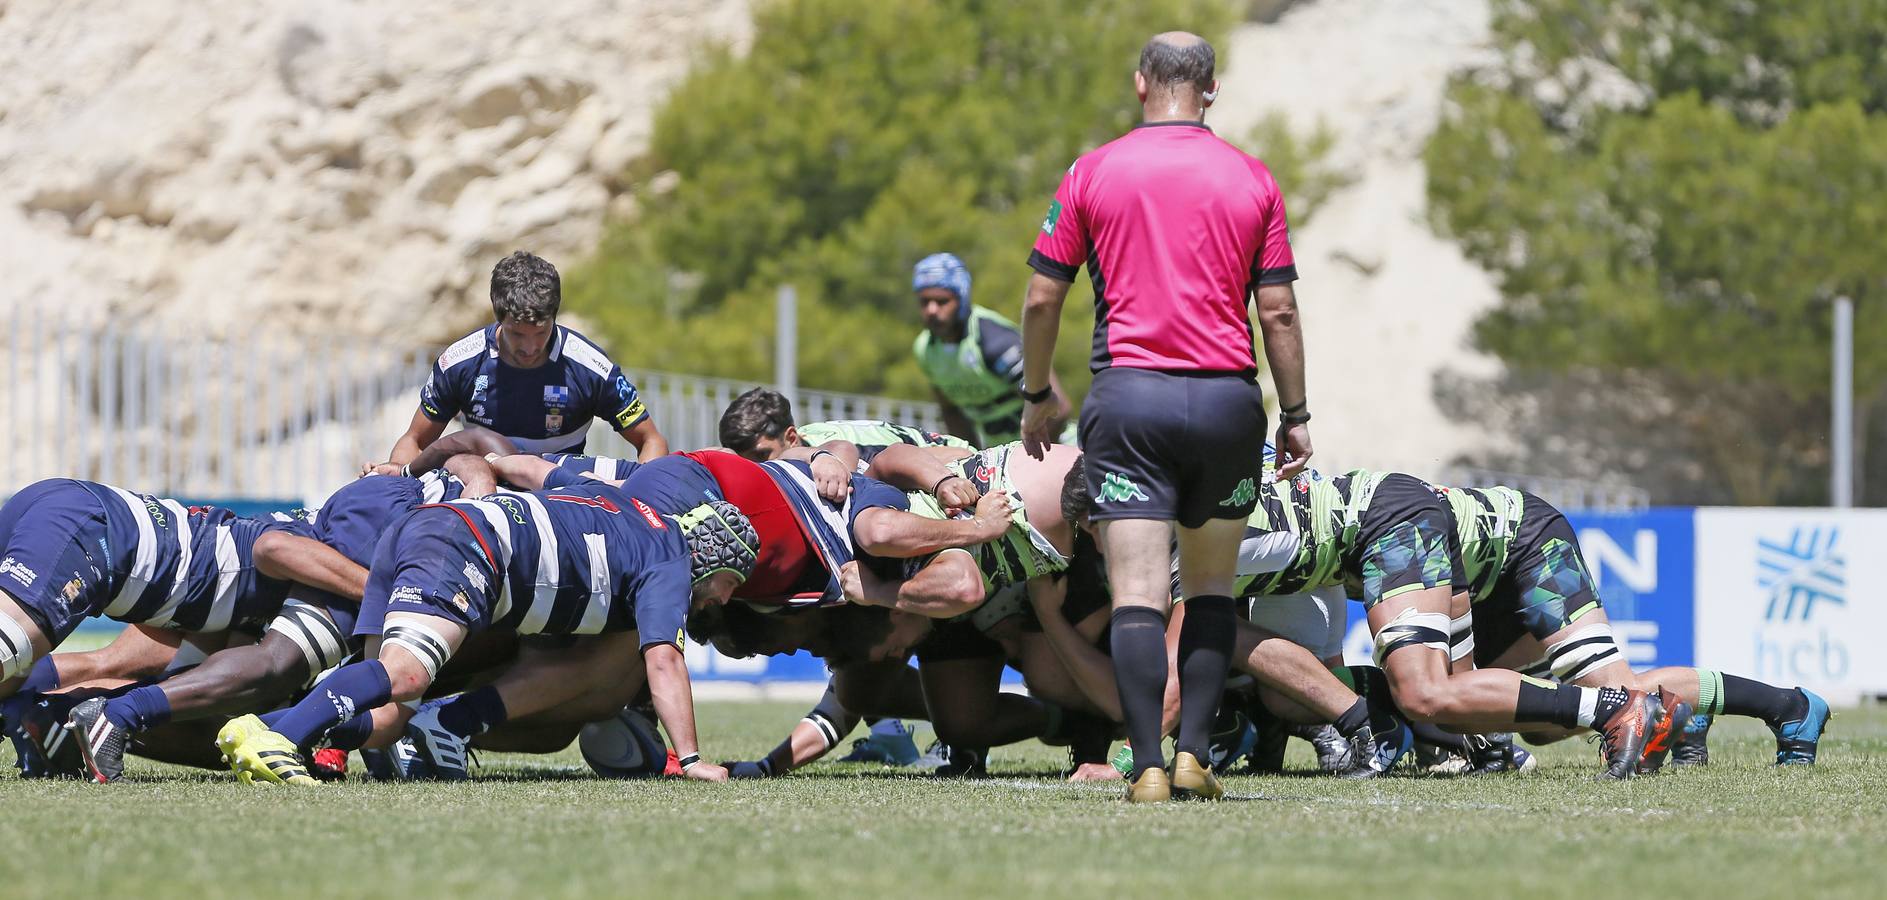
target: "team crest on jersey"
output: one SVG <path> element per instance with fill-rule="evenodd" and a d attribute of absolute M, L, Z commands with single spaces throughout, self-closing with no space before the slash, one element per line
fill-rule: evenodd
<path fill-rule="evenodd" d="M 458 591 L 450 598 L 455 607 L 462 612 L 469 611 L 469 599 L 466 591 Z"/>
<path fill-rule="evenodd" d="M 481 374 L 475 377 L 473 387 L 473 394 L 475 398 L 481 398 L 487 392 L 490 383 L 490 379 L 488 375 Z"/>
<path fill-rule="evenodd" d="M 661 518 L 654 510 L 638 499 L 632 498 L 633 503 L 637 510 L 651 527 L 660 530 L 667 530 Z"/>
<path fill-rule="evenodd" d="M 60 596 L 69 604 L 77 601 L 83 589 L 84 583 L 82 577 L 75 575 L 72 579 L 65 583 L 60 590 Z"/>
<path fill-rule="evenodd" d="M 555 433 L 561 431 L 565 419 L 560 410 L 549 413 L 545 417 L 545 428 L 547 432 Z"/>

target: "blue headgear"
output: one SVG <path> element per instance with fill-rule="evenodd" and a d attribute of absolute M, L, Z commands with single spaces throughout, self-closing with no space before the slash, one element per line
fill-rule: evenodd
<path fill-rule="evenodd" d="M 942 288 L 952 291 L 960 300 L 957 312 L 958 322 L 967 322 L 970 314 L 971 300 L 971 276 L 967 268 L 959 258 L 947 252 L 930 255 L 919 261 L 914 268 L 912 288 L 913 292 L 931 288 Z"/>

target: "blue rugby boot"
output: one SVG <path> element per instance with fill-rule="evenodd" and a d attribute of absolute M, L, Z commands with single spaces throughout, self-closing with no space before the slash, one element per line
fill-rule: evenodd
<path fill-rule="evenodd" d="M 1801 718 L 1789 720 L 1772 729 L 1777 739 L 1776 765 L 1812 765 L 1816 761 L 1819 741 L 1833 715 L 1825 700 L 1813 692 L 1799 687 L 1795 689 L 1806 699 L 1806 710 Z"/>

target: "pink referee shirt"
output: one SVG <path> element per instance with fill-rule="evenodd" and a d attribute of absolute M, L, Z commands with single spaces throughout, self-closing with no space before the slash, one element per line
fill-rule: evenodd
<path fill-rule="evenodd" d="M 1030 266 L 1047 277 L 1071 282 L 1085 262 L 1098 301 L 1091 368 L 1095 371 L 1111 366 L 1171 371 L 1256 372 L 1254 341 L 1247 310 L 1248 295 L 1258 285 L 1287 283 L 1297 279 L 1282 194 L 1267 167 L 1195 122 L 1160 122 L 1140 124 L 1131 132 L 1080 157 L 1063 178 L 1030 256 Z"/>

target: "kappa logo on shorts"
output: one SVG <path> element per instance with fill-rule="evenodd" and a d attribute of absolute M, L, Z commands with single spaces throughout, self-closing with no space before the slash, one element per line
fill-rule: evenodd
<path fill-rule="evenodd" d="M 1133 481 L 1118 473 L 1106 473 L 1098 502 L 1110 502 L 1147 501 L 1151 498 Z"/>
<path fill-rule="evenodd" d="M 1248 477 L 1240 481 L 1230 496 L 1218 504 L 1223 507 L 1236 507 L 1250 504 L 1256 499 L 1256 491 L 1254 479 Z"/>
<path fill-rule="evenodd" d="M 30 587 L 37 579 L 37 573 L 10 555 L 3 560 L 0 560 L 0 574 L 10 575 L 24 587 Z"/>
<path fill-rule="evenodd" d="M 397 586 L 391 593 L 388 601 L 389 605 L 401 603 L 409 603 L 419 605 L 424 603 L 422 591 L 418 586 Z"/>

